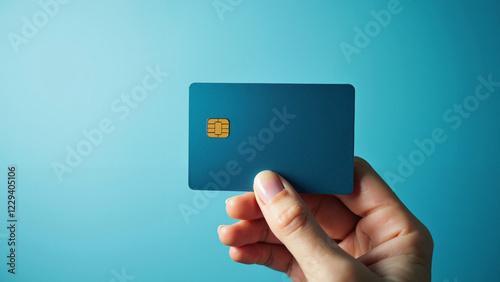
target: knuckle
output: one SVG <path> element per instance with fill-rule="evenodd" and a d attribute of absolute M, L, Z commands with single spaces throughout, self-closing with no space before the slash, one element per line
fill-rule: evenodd
<path fill-rule="evenodd" d="M 289 207 L 282 212 L 278 217 L 276 222 L 278 228 L 283 235 L 288 236 L 296 232 L 302 228 L 306 224 L 307 220 L 307 213 L 303 206 L 296 204 Z"/>
<path fill-rule="evenodd" d="M 260 234 L 260 242 L 265 242 L 268 238 L 270 234 L 270 230 L 266 222 L 264 221 L 265 224 L 263 224 Z"/>
<path fill-rule="evenodd" d="M 261 255 L 257 263 L 258 264 L 266 266 L 272 266 L 274 262 L 275 256 L 273 249 L 269 246 L 266 247 L 262 246 L 261 247 Z"/>

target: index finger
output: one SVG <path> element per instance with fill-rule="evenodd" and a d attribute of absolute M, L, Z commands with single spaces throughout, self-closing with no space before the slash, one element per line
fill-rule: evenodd
<path fill-rule="evenodd" d="M 226 200 L 226 209 L 227 213 L 230 217 L 234 219 L 245 220 L 254 220 L 258 219 L 263 218 L 262 213 L 255 199 L 254 192 L 249 192 L 230 198 Z"/>
<path fill-rule="evenodd" d="M 365 217 L 377 210 L 383 207 L 389 206 L 396 207 L 398 211 L 405 212 L 409 212 L 393 191 L 376 172 L 366 160 L 355 156 L 354 163 L 354 185 L 352 193 L 347 195 L 336 195 L 338 199 L 354 213 L 361 217 Z"/>

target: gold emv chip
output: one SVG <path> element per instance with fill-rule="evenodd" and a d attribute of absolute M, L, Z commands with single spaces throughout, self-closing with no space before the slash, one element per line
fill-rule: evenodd
<path fill-rule="evenodd" d="M 229 135 L 229 121 L 228 119 L 218 118 L 212 118 L 207 120 L 207 135 L 212 138 L 227 138 Z"/>

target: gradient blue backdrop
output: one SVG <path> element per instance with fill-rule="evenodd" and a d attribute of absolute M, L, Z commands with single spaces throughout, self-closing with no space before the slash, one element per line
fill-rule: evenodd
<path fill-rule="evenodd" d="M 355 153 L 371 162 L 380 174 L 397 173 L 400 155 L 405 158 L 418 148 L 413 141 L 429 138 L 434 128 L 443 128 L 448 138 L 403 182 L 392 186 L 408 207 L 430 228 L 435 242 L 433 277 L 434 281 L 492 281 L 498 279 L 500 218 L 499 199 L 500 87 L 455 130 L 443 118 L 444 112 L 474 93 L 480 75 L 500 81 L 500 1 L 400 1 L 402 11 L 348 62 L 339 46 L 343 42 L 354 44 L 355 27 L 364 28 L 373 18 L 370 12 L 385 9 L 390 1 L 243 1 L 219 18 L 212 1 L 69 1 L 16 52 L 9 39 L 11 32 L 21 36 L 25 17 L 30 21 L 43 9 L 37 1 L 4 0 L 0 5 L 0 281 L 118 281 L 123 270 L 128 276 L 126 281 L 225 281 L 286 280 L 282 274 L 259 266 L 245 266 L 230 261 L 227 247 L 218 242 L 217 225 L 234 222 L 225 213 L 224 200 L 238 193 L 219 193 L 203 202 L 187 185 L 187 150 L 188 86 L 195 81 L 218 82 L 350 83 L 356 87 Z M 96 128 L 105 117 L 111 119 L 115 128 L 74 170 L 59 181 L 52 167 L 53 161 L 64 162 L 67 146 L 75 147 L 84 137 L 81 131 Z M 17 208 L 18 222 L 17 275 L 8 274 L 6 267 L 7 167 L 13 164 L 18 168 Z M 123 121 L 111 108 L 113 101 L 142 83 L 148 66 L 170 73 Z M 178 209 L 184 205 L 194 207 L 193 199 L 198 213 L 186 219 Z"/>

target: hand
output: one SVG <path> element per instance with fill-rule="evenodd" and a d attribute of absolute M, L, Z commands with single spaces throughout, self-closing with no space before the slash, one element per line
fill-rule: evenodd
<path fill-rule="evenodd" d="M 258 174 L 254 181 L 254 191 L 228 199 L 226 206 L 228 216 L 241 221 L 229 226 L 220 226 L 218 230 L 220 240 L 224 244 L 230 246 L 229 255 L 234 261 L 246 264 L 260 264 L 285 273 L 294 281 L 430 281 L 433 244 L 432 238 L 426 227 L 409 211 L 388 186 L 367 162 L 360 158 L 354 158 L 354 189 L 350 195 L 336 195 L 298 194 L 284 178 L 270 171 L 264 171 Z"/>

